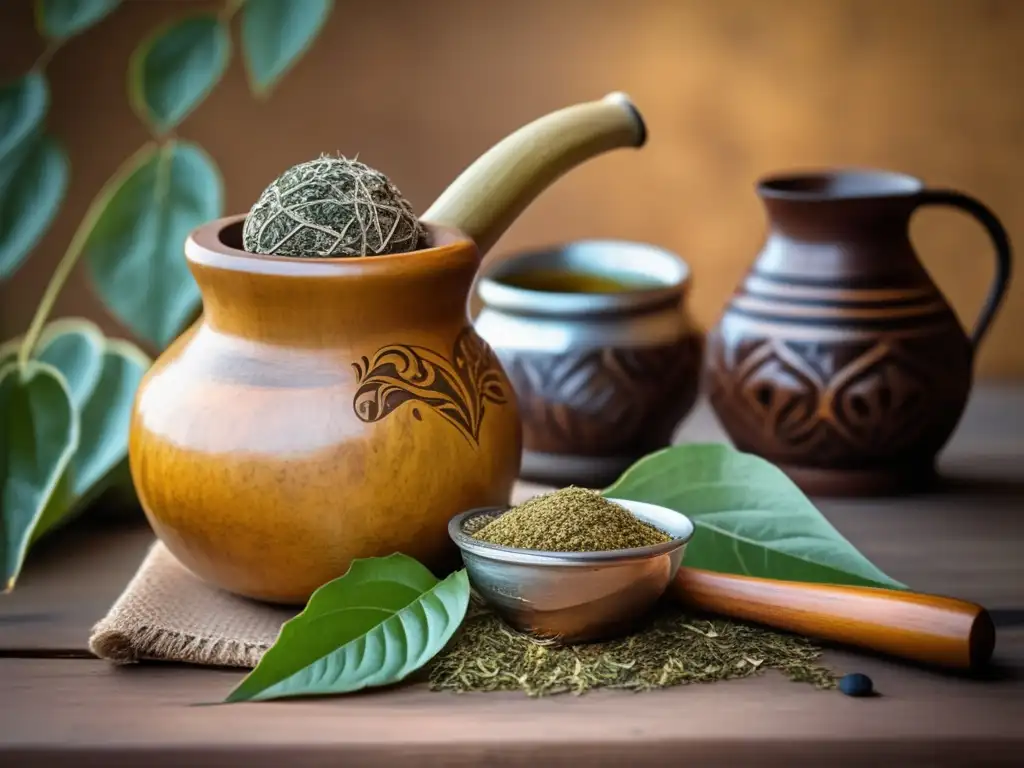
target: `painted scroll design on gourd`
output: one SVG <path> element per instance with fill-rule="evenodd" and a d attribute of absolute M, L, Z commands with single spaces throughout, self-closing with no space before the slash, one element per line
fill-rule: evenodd
<path fill-rule="evenodd" d="M 359 385 L 353 401 L 353 408 L 358 418 L 367 423 L 380 421 L 405 403 L 412 402 L 428 407 L 454 426 L 473 445 L 478 448 L 480 431 L 487 403 L 502 404 L 507 402 L 502 376 L 497 366 L 493 350 L 470 328 L 466 328 L 457 336 L 450 359 L 423 346 L 398 344 L 380 348 L 372 358 L 362 357 L 360 362 L 353 363 Z M 417 410 L 413 415 L 421 419 Z"/>

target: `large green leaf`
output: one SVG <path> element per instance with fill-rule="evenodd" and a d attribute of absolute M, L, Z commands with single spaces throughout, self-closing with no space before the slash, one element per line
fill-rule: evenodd
<path fill-rule="evenodd" d="M 231 54 L 231 40 L 227 27 L 213 14 L 201 14 L 178 20 L 159 29 L 139 46 L 133 55 L 129 69 L 129 88 L 132 104 L 140 116 L 162 132 L 174 128 L 212 91 L 224 73 Z"/>
<path fill-rule="evenodd" d="M 242 47 L 251 87 L 256 93 L 266 93 L 290 69 L 311 45 L 329 17 L 333 7 L 333 0 L 293 0 L 289 2 L 274 0 L 248 0 L 243 11 L 241 30 Z"/>
<path fill-rule="evenodd" d="M 697 528 L 683 558 L 686 565 L 709 570 L 785 580 L 895 588 L 905 588 L 876 567 L 842 536 L 780 469 L 764 459 L 721 444 L 687 444 L 664 449 L 639 460 L 602 494 L 608 497 L 646 502 L 668 507 L 688 516 Z"/>
<path fill-rule="evenodd" d="M 70 392 L 59 371 L 44 363 L 29 360 L 24 368 L 9 362 L 0 372 L 0 475 L 0 538 L 0 571 L 6 591 L 12 589 L 23 564 L 30 543 L 44 511 L 51 502 L 78 445 L 79 433 L 77 416 L 72 405 Z"/>
<path fill-rule="evenodd" d="M 51 529 L 67 523 L 87 508 L 97 496 L 119 485 L 130 486 L 127 458 L 130 417 L 135 394 L 145 372 L 151 362 L 147 355 L 127 341 L 107 339 L 96 324 L 84 318 L 63 318 L 46 325 L 36 344 L 33 359 L 51 367 L 61 374 L 78 424 L 78 444 L 73 456 L 39 518 L 29 541 L 30 545 Z M 0 344 L 0 368 L 14 361 L 22 340 L 18 338 Z"/>
<path fill-rule="evenodd" d="M 61 476 L 42 513 L 39 517 L 29 539 L 26 551 L 26 557 L 32 546 L 48 532 L 57 527 L 68 519 L 67 511 L 73 503 L 72 484 L 72 472 L 69 466 Z"/>
<path fill-rule="evenodd" d="M 162 348 L 171 342 L 194 316 L 201 300 L 183 254 L 184 242 L 192 229 L 221 215 L 224 188 L 218 171 L 209 156 L 194 144 L 182 141 L 169 143 L 160 149 L 149 148 L 133 158 L 111 183 L 106 199 L 100 201 L 98 217 L 85 246 L 84 254 L 95 288 L 108 308 L 140 336 Z"/>
<path fill-rule="evenodd" d="M 131 343 L 121 340 L 108 340 L 102 360 L 102 371 L 96 386 L 81 412 L 81 438 L 79 448 L 74 458 L 74 480 L 72 491 L 76 500 L 88 498 L 106 478 L 127 460 L 130 420 L 135 394 L 150 363 L 148 357 Z"/>
<path fill-rule="evenodd" d="M 43 236 L 59 210 L 67 188 L 69 175 L 69 163 L 67 155 L 54 138 L 40 134 L 36 134 L 6 156 L 0 164 L 0 279 L 7 277 L 17 269 Z"/>
<path fill-rule="evenodd" d="M 42 72 L 33 70 L 19 79 L 0 87 L 0 279 L 7 277 L 17 269 L 48 227 L 63 200 L 68 178 L 68 161 L 66 155 L 53 138 L 43 136 L 43 124 L 49 105 L 49 89 Z"/>
<path fill-rule="evenodd" d="M 127 341 L 106 339 L 96 324 L 81 318 L 64 318 L 49 324 L 41 335 L 35 353 L 36 358 L 55 367 L 63 374 L 71 395 L 72 403 L 80 416 L 80 440 L 72 464 L 68 515 L 76 510 L 81 500 L 91 497 L 95 489 L 127 456 L 130 416 L 136 390 L 151 361 L 143 352 Z"/>
<path fill-rule="evenodd" d="M 100 377 L 102 366 L 102 358 L 106 342 L 104 335 L 95 323 L 81 318 L 62 318 L 47 325 L 41 333 L 32 357 L 52 366 L 61 372 L 68 387 L 73 407 L 80 412 L 91 395 Z"/>
<path fill-rule="evenodd" d="M 56 39 L 66 38 L 80 33 L 97 23 L 111 13 L 119 5 L 119 0 L 36 0 L 35 9 L 37 27 L 42 35 Z"/>
<path fill-rule="evenodd" d="M 49 106 L 49 90 L 43 74 L 37 71 L 32 71 L 17 80 L 0 87 L 0 162 L 4 161 L 7 155 L 40 130 Z"/>
<path fill-rule="evenodd" d="M 342 693 L 399 682 L 433 658 L 459 627 L 467 609 L 470 589 L 466 570 L 457 571 L 440 582 L 417 560 L 398 553 L 386 557 L 355 560 L 346 574 L 320 587 L 311 597 L 303 612 L 284 624 L 274 645 L 266 652 L 254 670 L 228 695 L 227 702 Z"/>

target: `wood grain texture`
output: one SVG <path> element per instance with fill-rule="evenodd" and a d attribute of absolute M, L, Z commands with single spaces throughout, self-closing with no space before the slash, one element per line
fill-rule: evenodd
<path fill-rule="evenodd" d="M 725 574 L 682 566 L 669 588 L 670 594 L 682 605 L 736 619 L 754 622 L 810 637 L 892 655 L 920 663 L 961 670 L 979 669 L 989 662 L 995 643 L 995 630 L 990 614 L 980 605 L 944 596 L 858 587 L 790 582 Z"/>
<path fill-rule="evenodd" d="M 506 693 L 467 695 L 431 692 L 420 685 L 314 701 L 273 702 L 215 707 L 193 706 L 219 701 L 241 678 L 239 673 L 171 666 L 112 668 L 100 661 L 0 660 L 0 760 L 19 766 L 17 757 L 30 751 L 69 762 L 86 756 L 100 766 L 133 760 L 149 765 L 219 763 L 296 766 L 334 764 L 393 765 L 401 758 L 415 758 L 416 765 L 602 765 L 665 765 L 686 754 L 688 764 L 758 764 L 788 758 L 851 765 L 869 758 L 902 756 L 901 765 L 948 765 L 986 757 L 1005 765 L 1024 745 L 1019 723 L 1024 715 L 1024 635 L 1018 633 L 1001 681 L 967 681 L 878 660 L 835 653 L 828 660 L 839 668 L 869 673 L 882 696 L 871 699 L 854 699 L 790 682 L 777 675 L 638 694 L 607 691 L 537 700 Z"/>
<path fill-rule="evenodd" d="M 85 519 L 41 541 L 31 552 L 16 589 L 8 595 L 0 595 L 0 656 L 16 653 L 90 655 L 87 644 L 90 629 L 109 609 L 137 570 L 147 549 L 154 541 L 153 533 L 138 510 L 132 519 L 116 524 L 97 524 Z"/>

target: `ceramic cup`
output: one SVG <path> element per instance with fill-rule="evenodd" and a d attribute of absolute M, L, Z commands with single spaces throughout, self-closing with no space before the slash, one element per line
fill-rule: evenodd
<path fill-rule="evenodd" d="M 639 457 L 669 444 L 677 426 L 693 407 L 698 393 L 703 353 L 703 334 L 689 314 L 686 300 L 691 280 L 689 265 L 675 254 L 650 245 L 612 240 L 589 240 L 510 256 L 483 267 L 476 291 L 482 307 L 475 319 L 476 330 L 496 352 L 516 391 L 523 427 L 522 478 L 539 482 L 597 487 L 611 482 Z"/>

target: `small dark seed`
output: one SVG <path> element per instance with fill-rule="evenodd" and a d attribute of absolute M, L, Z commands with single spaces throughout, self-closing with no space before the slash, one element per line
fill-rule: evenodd
<path fill-rule="evenodd" d="M 853 673 L 843 676 L 839 681 L 838 686 L 841 692 L 849 696 L 859 697 L 871 695 L 873 689 L 873 685 L 871 679 L 866 675 L 859 673 Z"/>

